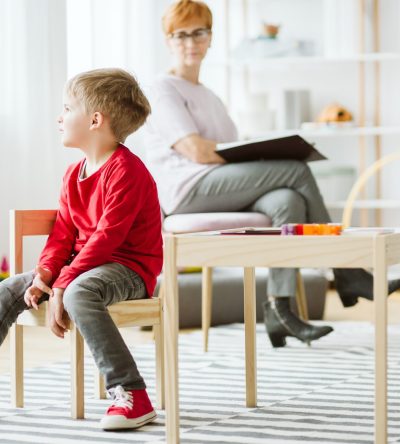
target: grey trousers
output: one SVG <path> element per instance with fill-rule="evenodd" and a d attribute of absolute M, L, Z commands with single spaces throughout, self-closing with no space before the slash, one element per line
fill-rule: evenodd
<path fill-rule="evenodd" d="M 286 223 L 325 223 L 330 222 L 330 218 L 315 180 L 307 164 L 303 162 L 292 160 L 277 160 L 273 161 L 262 161 L 225 164 L 212 170 L 195 185 L 173 213 L 178 214 L 198 212 L 219 212 L 252 211 L 267 214 L 272 220 L 273 226 L 280 226 Z M 272 268 L 269 273 L 267 294 L 274 297 L 281 297 L 294 296 L 296 289 L 296 269 L 284 269 Z"/>
<path fill-rule="evenodd" d="M 140 276 L 125 266 L 115 263 L 107 263 L 82 274 L 69 284 L 64 294 L 64 307 L 84 338 L 100 371 L 104 375 L 107 389 L 121 385 L 127 390 L 146 388 L 145 383 L 138 370 L 136 364 L 119 331 L 109 314 L 106 307 L 115 303 L 127 300 L 142 299 L 147 297 L 145 286 Z M 10 327 L 16 320 L 19 314 L 28 308 L 23 298 L 26 289 L 32 285 L 33 272 L 26 272 L 0 282 L 0 345 L 4 340 Z M 44 301 L 48 297 L 43 297 L 40 302 Z"/>

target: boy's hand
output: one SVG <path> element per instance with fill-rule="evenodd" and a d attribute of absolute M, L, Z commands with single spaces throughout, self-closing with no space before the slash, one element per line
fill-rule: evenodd
<path fill-rule="evenodd" d="M 64 339 L 64 335 L 67 330 L 69 318 L 67 314 L 64 309 L 63 301 L 63 297 L 64 289 L 58 288 L 53 288 L 53 296 L 50 297 L 49 302 L 49 323 L 51 331 L 57 336 Z"/>
<path fill-rule="evenodd" d="M 52 289 L 47 285 L 50 283 L 52 278 L 52 274 L 50 270 L 41 267 L 36 265 L 35 272 L 35 276 L 33 280 L 32 286 L 27 289 L 24 296 L 24 300 L 28 307 L 32 307 L 37 310 L 39 308 L 37 304 L 43 293 L 47 293 L 51 297 L 53 293 Z"/>

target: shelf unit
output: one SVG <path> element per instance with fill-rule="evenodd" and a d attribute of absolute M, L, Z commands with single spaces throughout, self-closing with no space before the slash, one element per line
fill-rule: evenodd
<path fill-rule="evenodd" d="M 381 95 L 380 87 L 381 75 L 381 63 L 387 63 L 400 60 L 400 53 L 386 52 L 380 52 L 380 0 L 372 0 L 372 30 L 373 52 L 365 52 L 366 32 L 365 20 L 366 14 L 367 0 L 359 0 L 359 14 L 360 44 L 359 53 L 349 56 L 332 57 L 318 56 L 294 56 L 284 57 L 231 59 L 230 55 L 229 0 L 225 0 L 225 7 L 226 51 L 225 58 L 217 63 L 225 67 L 226 77 L 225 83 L 227 104 L 231 104 L 231 72 L 235 69 L 244 69 L 244 89 L 248 91 L 249 69 L 255 70 L 281 66 L 285 68 L 292 65 L 307 65 L 307 68 L 320 64 L 339 63 L 358 63 L 358 118 L 357 126 L 344 128 L 325 128 L 309 130 L 289 130 L 269 131 L 251 135 L 252 138 L 271 138 L 294 134 L 298 134 L 309 140 L 331 137 L 358 137 L 358 143 L 359 173 L 363 172 L 367 167 L 367 147 L 366 138 L 373 138 L 374 144 L 374 161 L 382 158 L 382 135 L 400 135 L 400 126 L 382 126 L 380 105 Z M 376 176 L 375 189 L 375 199 L 366 199 L 366 193 L 365 188 L 361 194 L 361 200 L 355 207 L 360 209 L 361 225 L 368 226 L 368 210 L 375 209 L 375 225 L 381 225 L 381 208 L 399 208 L 399 203 L 392 201 L 385 202 L 381 198 L 381 175 L 379 171 Z M 366 119 L 366 96 L 373 97 L 374 116 L 372 124 L 368 127 Z M 242 0 L 242 15 L 244 36 L 248 35 L 247 23 L 248 19 L 248 11 L 250 0 Z M 373 74 L 374 91 L 367 91 L 366 71 L 372 64 Z M 329 208 L 343 208 L 343 202 L 328 202 Z"/>
<path fill-rule="evenodd" d="M 303 130 L 299 129 L 278 130 L 269 131 L 261 133 L 254 133 L 251 137 L 262 139 L 269 137 L 274 138 L 282 137 L 297 134 L 311 141 L 315 138 L 334 137 L 349 137 L 391 135 L 400 135 L 400 126 L 380 126 L 378 127 L 374 126 L 356 127 L 358 126 L 351 127 L 337 128 L 327 126 L 329 127 L 322 127 L 318 129 Z"/>
<path fill-rule="evenodd" d="M 268 58 L 264 57 L 250 58 L 245 59 L 227 58 L 218 60 L 206 61 L 204 66 L 224 66 L 232 68 L 247 66 L 254 68 L 260 67 L 261 68 L 279 65 L 304 64 L 342 63 L 377 62 L 388 62 L 400 60 L 400 53 L 391 53 L 361 53 L 350 56 L 342 56 L 338 57 L 326 56 L 300 56 L 274 57 Z"/>
<path fill-rule="evenodd" d="M 355 202 L 354 207 L 356 209 L 377 209 L 375 208 L 384 209 L 400 209 L 400 200 L 378 199 L 364 199 Z M 338 209 L 344 209 L 345 207 L 346 201 L 337 201 L 335 202 L 326 202 L 327 208 Z"/>

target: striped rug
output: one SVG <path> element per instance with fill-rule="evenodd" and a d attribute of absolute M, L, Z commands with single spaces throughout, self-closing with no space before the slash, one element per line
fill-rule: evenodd
<path fill-rule="evenodd" d="M 258 408 L 245 409 L 243 326 L 238 324 L 210 329 L 210 353 L 202 354 L 201 331 L 180 336 L 180 373 L 181 433 L 182 443 L 298 444 L 302 443 L 359 444 L 373 443 L 373 399 L 374 395 L 373 328 L 369 323 L 334 323 L 335 332 L 314 343 L 310 348 L 293 339 L 282 349 L 272 349 L 267 341 L 263 325 L 257 325 L 258 359 L 258 381 L 259 395 Z M 89 356 L 86 360 L 86 419 L 77 421 L 69 419 L 69 366 L 67 362 L 58 362 L 49 367 L 26 371 L 26 409 L 10 409 L 9 377 L 0 377 L 0 444 L 31 443 L 49 444 L 96 443 L 164 443 L 164 415 L 161 411 L 156 422 L 136 431 L 118 432 L 103 432 L 98 427 L 98 422 L 110 401 L 93 400 L 93 364 Z M 400 326 L 389 326 L 389 443 L 400 443 Z M 135 347 L 135 356 L 148 385 L 150 395 L 154 400 L 154 349 L 152 343 Z"/>

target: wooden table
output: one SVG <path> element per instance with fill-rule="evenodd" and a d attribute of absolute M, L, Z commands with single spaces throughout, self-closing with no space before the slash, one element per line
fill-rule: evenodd
<path fill-rule="evenodd" d="M 164 314 L 165 330 L 166 396 L 167 410 L 176 413 L 166 416 L 167 443 L 179 444 L 179 398 L 178 373 L 178 298 L 177 267 L 193 266 L 214 267 L 244 267 L 245 346 L 246 368 L 246 406 L 254 408 L 257 404 L 256 328 L 255 295 L 255 267 L 308 267 L 369 268 L 373 270 L 374 277 L 375 313 L 375 444 L 387 444 L 387 269 L 389 265 L 400 263 L 400 234 L 379 234 L 373 233 L 336 236 L 287 236 L 255 235 L 213 235 L 209 233 L 196 233 L 198 234 L 172 235 L 165 238 L 165 264 L 164 271 L 165 287 Z"/>

